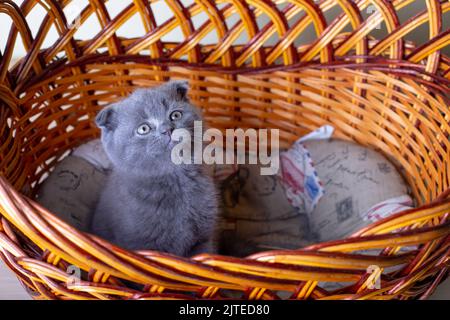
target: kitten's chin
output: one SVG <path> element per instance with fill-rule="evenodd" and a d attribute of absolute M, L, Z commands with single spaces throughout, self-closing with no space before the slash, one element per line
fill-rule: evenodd
<path fill-rule="evenodd" d="M 171 137 L 172 136 L 163 136 L 165 137 L 160 140 L 161 147 L 164 149 L 169 149 L 171 150 L 178 142 L 173 140 Z"/>
<path fill-rule="evenodd" d="M 173 148 L 180 143 L 180 142 L 172 140 L 170 140 L 167 145 L 168 148 L 171 152 Z"/>

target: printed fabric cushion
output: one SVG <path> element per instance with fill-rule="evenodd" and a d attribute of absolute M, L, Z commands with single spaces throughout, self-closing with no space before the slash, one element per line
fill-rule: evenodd
<path fill-rule="evenodd" d="M 270 176 L 260 176 L 260 166 L 254 165 L 243 166 L 225 165 L 216 165 L 210 167 L 218 184 L 223 200 L 223 209 L 216 236 L 220 253 L 235 256 L 245 256 L 256 252 L 274 249 L 289 249 L 298 248 L 309 243 L 306 239 L 309 233 L 307 217 L 291 205 L 288 201 L 276 175 Z M 38 190 L 37 201 L 63 220 L 82 231 L 87 231 L 90 223 L 90 219 L 107 178 L 110 165 L 99 140 L 93 140 L 75 149 L 73 153 L 58 163 Z"/>
<path fill-rule="evenodd" d="M 48 177 L 39 188 L 37 195 L 37 201 L 64 221 L 82 231 L 87 231 L 90 223 L 90 218 L 95 207 L 101 191 L 106 181 L 107 175 L 107 171 L 100 167 L 96 167 L 86 160 L 77 156 L 69 155 L 56 165 L 54 170 L 50 173 Z"/>
<path fill-rule="evenodd" d="M 392 163 L 379 153 L 352 142 L 336 139 L 305 141 L 304 145 L 308 151 L 324 189 L 324 194 L 310 215 L 310 226 L 318 241 L 327 241 L 345 238 L 374 221 L 400 211 L 413 207 L 413 201 L 409 195 L 408 187 Z"/>
<path fill-rule="evenodd" d="M 291 205 L 286 196 L 278 175 L 260 175 L 260 165 L 239 165 L 235 171 L 220 183 L 223 203 L 222 218 L 219 234 L 219 254 L 243 257 L 260 251 L 290 249 L 298 249 L 311 243 L 308 220 L 307 215 Z M 216 173 L 220 176 L 220 170 L 225 167 L 229 173 L 227 166 L 216 166 Z"/>

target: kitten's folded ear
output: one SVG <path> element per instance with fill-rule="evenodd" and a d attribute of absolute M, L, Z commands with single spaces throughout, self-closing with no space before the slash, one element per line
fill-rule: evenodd
<path fill-rule="evenodd" d="M 103 129 L 108 130 L 113 130 L 115 129 L 117 125 L 116 116 L 116 112 L 111 105 L 107 107 L 103 108 L 97 115 L 95 119 L 95 122 L 98 127 L 103 130 Z"/>
<path fill-rule="evenodd" d="M 168 89 L 170 93 L 175 99 L 179 101 L 183 101 L 188 100 L 187 94 L 189 89 L 189 82 L 186 80 L 175 80 L 169 82 L 165 85 Z"/>

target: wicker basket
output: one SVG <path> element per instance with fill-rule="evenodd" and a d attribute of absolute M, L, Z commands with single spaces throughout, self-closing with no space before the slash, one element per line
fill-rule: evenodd
<path fill-rule="evenodd" d="M 278 299 L 282 290 L 293 299 L 404 299 L 428 297 L 448 275 L 450 242 L 450 148 L 449 81 L 450 59 L 438 51 L 450 44 L 450 33 L 441 26 L 444 14 L 450 10 L 449 1 L 426 0 L 426 9 L 401 24 L 398 13 L 415 0 L 324 0 L 317 3 L 310 0 L 199 0 L 191 1 L 167 0 L 163 3 L 173 14 L 164 23 L 153 5 L 161 1 L 133 0 L 113 17 L 108 1 L 90 0 L 74 23 L 66 20 L 65 9 L 75 1 L 25 0 L 19 9 L 12 1 L 4 0 L 0 2 L 0 20 L 6 15 L 13 21 L 5 50 L 0 56 L 0 257 L 36 299 L 168 299 L 178 298 L 221 299 L 225 290 L 241 291 L 244 299 Z M 279 128 L 281 140 L 287 145 L 306 132 L 324 124 L 336 126 L 338 136 L 379 150 L 395 162 L 409 184 L 420 207 L 391 217 L 369 226 L 344 240 L 322 243 L 301 250 L 264 252 L 242 259 L 206 254 L 187 259 L 156 252 L 127 252 L 95 237 L 79 232 L 61 221 L 32 200 L 36 190 L 47 174 L 72 148 L 100 135 L 92 120 L 102 106 L 127 95 L 133 87 L 153 85 L 171 78 L 190 79 L 192 102 L 203 108 L 210 125 L 219 128 Z M 97 19 L 101 28 L 90 40 L 76 40 L 76 30 L 91 18 Z M 136 16 L 145 30 L 140 37 L 122 38 L 117 30 Z M 429 40 L 418 47 L 403 38 L 426 23 L 429 27 Z M 25 17 L 36 5 L 48 10 L 39 26 L 29 26 Z M 28 55 L 15 64 L 11 61 L 15 43 L 22 40 Z M 317 38 L 305 44 L 296 44 L 296 40 L 307 32 L 313 27 Z M 323 289 L 323 282 L 346 282 L 342 289 L 331 291 Z M 51 30 L 56 30 L 58 39 L 46 49 L 42 43 Z M 71 273 L 77 267 L 86 273 L 86 281 L 72 281 Z M 143 292 L 126 287 L 123 280 L 146 284 Z M 183 36 L 176 42 L 164 41 L 165 36 L 178 29 Z M 380 256 L 361 255 L 354 251 L 382 248 Z M 387 31 L 387 36 L 371 37 L 380 23 Z M 400 247 L 418 245 L 418 250 L 399 254 Z M 211 45 L 203 40 L 211 32 L 217 39 Z M 248 42 L 237 44 L 240 34 L 247 34 Z M 370 285 L 382 273 L 379 289 Z M 327 19 L 331 10 L 339 11 L 335 19 Z M 203 16 L 205 21 L 195 26 L 195 16 Z M 375 10 L 364 20 L 370 5 Z M 369 272 L 371 265 L 378 266 L 377 272 Z"/>

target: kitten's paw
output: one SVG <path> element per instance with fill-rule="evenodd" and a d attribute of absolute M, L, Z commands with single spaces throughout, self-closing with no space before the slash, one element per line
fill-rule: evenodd
<path fill-rule="evenodd" d="M 213 254 L 217 252 L 217 251 L 212 241 L 210 240 L 202 242 L 196 244 L 190 251 L 187 256 L 190 257 L 200 254 L 205 253 Z"/>

